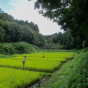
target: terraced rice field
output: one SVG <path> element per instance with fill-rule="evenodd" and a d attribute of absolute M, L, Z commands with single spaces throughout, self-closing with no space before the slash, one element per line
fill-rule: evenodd
<path fill-rule="evenodd" d="M 36 81 L 39 80 L 40 77 L 39 72 L 28 71 L 24 71 L 19 69 L 18 71 L 18 69 L 8 68 L 0 67 L 0 88 L 24 88 L 26 86 L 30 85 Z"/>
<path fill-rule="evenodd" d="M 26 57 L 27 56 L 25 61 L 26 61 L 24 66 L 24 70 L 22 70 L 22 66 L 23 66 L 22 62 L 21 62 L 23 59 L 24 58 L 25 54 L 15 54 L 8 58 L 0 58 L 0 88 L 21 88 L 31 84 L 40 79 L 40 73 L 43 72 L 54 72 L 54 70 L 58 68 L 62 62 L 64 62 L 68 60 L 66 59 L 73 58 L 73 55 L 76 53 L 72 52 L 46 52 L 44 53 L 45 55 L 44 59 L 43 57 L 43 53 L 36 53 L 26 54 Z M 14 69 L 15 68 L 17 69 Z"/>

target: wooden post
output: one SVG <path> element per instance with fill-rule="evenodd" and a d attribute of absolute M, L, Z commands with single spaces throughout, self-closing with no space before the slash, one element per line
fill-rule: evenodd
<path fill-rule="evenodd" d="M 24 62 L 23 64 L 23 71 L 24 69 Z"/>

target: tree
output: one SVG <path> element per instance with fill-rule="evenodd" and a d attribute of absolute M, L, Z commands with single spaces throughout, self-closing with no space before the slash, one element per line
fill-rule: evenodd
<path fill-rule="evenodd" d="M 0 42 L 4 42 L 5 31 L 1 26 L 0 29 Z"/>
<path fill-rule="evenodd" d="M 8 21 L 13 22 L 14 20 L 12 16 L 7 14 L 8 13 L 0 13 L 0 19 L 4 21 Z"/>
<path fill-rule="evenodd" d="M 46 43 L 45 38 L 42 34 L 36 33 L 35 32 L 33 43 L 34 44 L 40 47 L 44 47 L 45 43 Z"/>
<path fill-rule="evenodd" d="M 62 35 L 63 36 L 62 32 L 59 32 L 57 36 L 58 40 L 57 43 L 60 43 L 61 46 L 63 41 L 62 39 Z"/>
<path fill-rule="evenodd" d="M 39 28 L 38 28 L 37 24 L 35 24 L 32 22 L 29 23 L 29 24 L 32 29 L 37 32 L 39 32 Z"/>
<path fill-rule="evenodd" d="M 3 27 L 4 23 L 1 19 L 0 22 L 0 26 Z"/>
<path fill-rule="evenodd" d="M 87 30 L 86 25 L 83 24 L 86 24 L 88 21 L 86 20 L 88 17 L 88 8 L 87 10 L 88 6 L 88 0 L 37 0 L 37 2 L 35 4 L 35 8 L 38 8 L 39 9 L 39 13 L 44 14 L 42 15 L 51 19 L 54 19 L 52 20 L 56 22 L 63 27 L 61 28 L 65 30 L 65 31 L 69 30 L 73 30 L 71 32 L 72 36 L 78 40 L 79 41 L 80 41 L 79 45 L 82 46 L 83 41 L 86 40 L 88 41 L 87 34 L 87 32 L 88 28 Z M 85 32 L 84 30 L 85 27 Z"/>
<path fill-rule="evenodd" d="M 3 28 L 5 31 L 4 43 L 5 42 L 10 42 L 10 33 L 11 29 L 10 26 L 10 22 L 6 21 L 5 20 L 3 27 Z"/>
<path fill-rule="evenodd" d="M 34 37 L 34 32 L 30 26 L 28 25 L 22 25 L 23 31 L 22 41 L 25 41 L 29 43 L 33 43 Z"/>
<path fill-rule="evenodd" d="M 22 40 L 22 29 L 21 25 L 18 24 L 14 22 L 13 22 L 11 23 L 10 24 L 10 28 L 11 28 L 10 32 L 9 36 L 10 34 L 10 40 L 14 42 L 17 42 Z"/>

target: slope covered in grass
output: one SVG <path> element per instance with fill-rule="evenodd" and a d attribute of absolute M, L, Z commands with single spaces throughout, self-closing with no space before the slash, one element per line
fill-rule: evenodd
<path fill-rule="evenodd" d="M 21 53 L 29 53 L 42 51 L 36 46 L 31 44 L 29 44 L 26 42 L 18 42 L 16 43 L 0 43 L 0 53 L 3 54 L 8 54 Z"/>
<path fill-rule="evenodd" d="M 80 52 L 75 55 L 74 59 L 71 60 L 63 65 L 61 69 L 55 73 L 53 75 L 48 81 L 42 84 L 40 88 L 88 88 L 88 48 L 81 50 Z"/>

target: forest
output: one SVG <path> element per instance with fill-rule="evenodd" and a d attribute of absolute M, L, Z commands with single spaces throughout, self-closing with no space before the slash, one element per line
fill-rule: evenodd
<path fill-rule="evenodd" d="M 48 46 L 52 46 L 51 48 L 55 46 L 57 45 L 56 49 L 57 47 L 58 49 L 58 45 L 65 45 L 63 46 L 67 45 L 67 42 L 65 40 L 66 37 L 69 33 L 69 36 L 71 36 L 70 31 L 66 32 L 62 34 L 61 32 L 48 36 L 49 35 L 45 36 L 39 33 L 39 29 L 37 24 L 35 24 L 32 22 L 28 23 L 28 21 L 19 20 L 15 20 L 12 16 L 6 13 L 0 13 L 0 43 L 10 43 L 14 42 L 12 43 L 23 41 L 28 42 L 26 43 L 37 45 L 38 47 L 49 48 L 51 47 Z M 71 43 L 71 40 L 70 41 Z"/>
<path fill-rule="evenodd" d="M 54 0 L 56 1 L 52 0 L 38 0 L 35 4 L 35 8 L 36 8 L 40 10 L 39 11 L 39 13 L 46 17 L 51 19 L 59 25 L 61 25 L 61 29 L 65 30 L 64 31 L 64 33 L 60 32 L 50 35 L 43 35 L 39 33 L 39 29 L 37 24 L 34 24 L 34 22 L 30 22 L 30 23 L 27 21 L 19 20 L 15 19 L 10 15 L 9 14 L 0 12 L 0 43 L 12 43 L 22 41 L 28 42 L 26 43 L 37 45 L 39 47 L 50 49 L 50 48 L 55 49 L 61 48 L 64 49 L 71 49 L 76 48 L 81 49 L 79 48 L 87 47 L 88 45 L 88 30 L 87 32 L 88 24 L 87 26 L 88 18 L 88 14 L 87 5 L 88 1 L 86 0 L 76 0 L 78 1 L 72 0 L 74 1 L 68 0 L 61 0 L 63 1 Z M 42 9 L 41 9 L 38 8 L 42 7 Z M 54 5 L 53 3 L 54 1 Z M 58 1 L 58 5 L 57 3 Z M 45 9 L 45 13 L 44 11 Z"/>
<path fill-rule="evenodd" d="M 67 49 L 78 48 L 78 49 L 83 47 L 83 44 L 87 41 L 85 40 L 81 42 L 80 39 L 78 42 L 78 39 L 73 37 L 72 33 L 71 35 L 71 30 L 64 31 L 64 33 L 60 32 L 50 35 L 43 35 L 39 33 L 39 29 L 37 24 L 35 24 L 32 22 L 29 23 L 28 21 L 18 20 L 15 19 L 10 15 L 6 13 L 0 13 L 0 43 L 13 43 L 23 41 L 27 42 L 27 43 L 36 45 L 36 46 L 48 49 L 59 49 L 59 48 L 63 49 Z M 87 46 L 86 43 L 84 47 Z"/>

